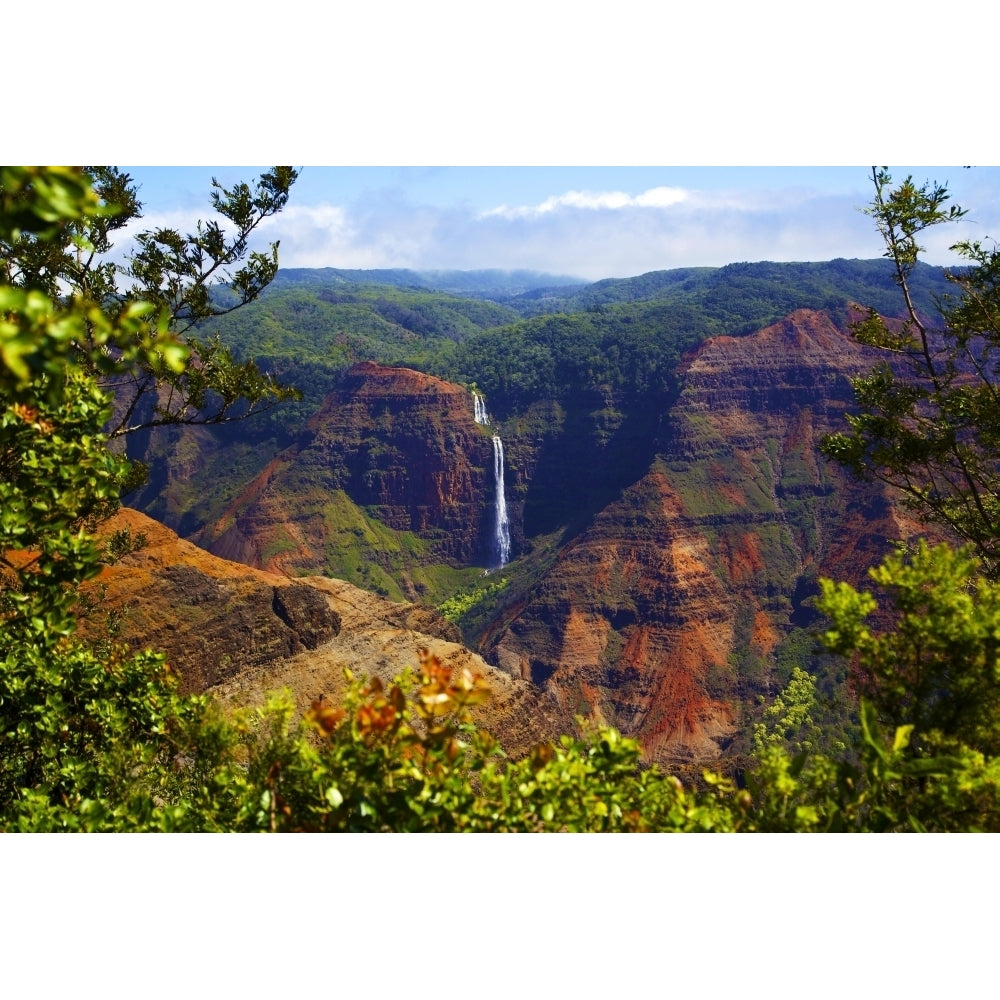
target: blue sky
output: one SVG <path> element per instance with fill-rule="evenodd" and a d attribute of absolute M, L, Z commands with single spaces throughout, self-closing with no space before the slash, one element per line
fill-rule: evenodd
<path fill-rule="evenodd" d="M 594 280 L 680 266 L 717 266 L 741 260 L 824 260 L 836 257 L 877 257 L 883 250 L 871 222 L 860 210 L 872 197 L 869 167 L 356 167 L 305 166 L 284 213 L 267 223 L 264 240 L 281 240 L 280 261 L 285 267 L 529 268 Z M 146 226 L 168 225 L 183 229 L 208 216 L 208 192 L 213 175 L 226 185 L 256 177 L 261 167 L 133 167 L 126 167 L 140 187 Z M 947 264 L 956 260 L 946 248 L 957 239 L 1000 234 L 1000 167 L 903 166 L 891 168 L 894 176 L 948 182 L 954 201 L 970 209 L 967 222 L 927 233 L 928 262 Z"/>

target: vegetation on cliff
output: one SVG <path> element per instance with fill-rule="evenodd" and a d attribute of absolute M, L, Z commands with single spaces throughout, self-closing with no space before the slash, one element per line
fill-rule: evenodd
<path fill-rule="evenodd" d="M 523 305 L 534 298 L 490 300 L 411 287 L 366 283 L 363 271 L 348 280 L 338 272 L 311 271 L 293 281 L 279 282 L 251 309 L 212 322 L 224 342 L 241 356 L 253 356 L 280 371 L 293 364 L 321 371 L 340 371 L 361 360 L 404 365 L 462 383 L 476 382 L 503 419 L 537 401 L 612 391 L 630 398 L 670 389 L 679 357 L 710 335 L 745 335 L 775 322 L 797 309 L 830 310 L 837 318 L 846 319 L 850 302 L 864 302 L 884 315 L 894 315 L 899 308 L 890 262 L 837 260 L 823 263 L 741 263 L 719 268 L 680 269 L 592 284 L 570 294 L 547 288 L 543 316 Z M 931 312 L 935 298 L 949 290 L 941 269 L 920 264 L 911 276 L 913 302 L 922 313 Z"/>
<path fill-rule="evenodd" d="M 128 450 L 150 468 L 150 481 L 129 502 L 201 544 L 212 545 L 216 524 L 270 462 L 288 448 L 300 453 L 326 399 L 341 391 L 345 372 L 358 360 L 403 365 L 483 390 L 503 436 L 517 555 L 526 555 L 558 531 L 566 541 L 586 528 L 597 514 L 643 476 L 675 431 L 670 414 L 684 383 L 679 362 L 711 336 L 750 332 L 798 307 L 826 307 L 843 316 L 854 298 L 893 310 L 890 262 L 835 261 L 824 264 L 743 264 L 722 268 L 658 272 L 621 282 L 600 282 L 566 296 L 560 288 L 546 290 L 546 300 L 559 306 L 545 315 L 517 320 L 517 297 L 494 303 L 413 287 L 414 275 L 386 275 L 382 284 L 364 283 L 364 273 L 308 271 L 271 289 L 249 308 L 212 322 L 237 357 L 253 356 L 274 377 L 298 386 L 304 398 L 264 415 L 249 427 L 223 427 L 209 435 L 175 427 L 133 437 Z M 442 562 L 436 544 L 428 544 L 415 560 L 383 567 L 378 585 L 394 596 L 415 594 L 405 580 L 415 574 L 445 583 L 470 565 L 484 567 L 486 559 Z M 809 508 L 818 501 L 815 489 L 780 496 L 795 523 L 823 520 Z M 918 267 L 916 301 L 929 308 L 932 295 L 948 287 L 939 269 Z M 332 552 L 322 572 L 360 581 L 355 553 Z M 791 461 L 780 438 L 768 444 L 779 451 L 772 464 L 790 482 Z M 348 491 L 343 500 L 360 508 L 349 517 L 355 522 L 372 515 L 371 501 Z M 836 489 L 823 499 L 824 509 L 835 509 L 842 499 Z M 361 546 L 362 561 L 380 561 L 378 548 Z M 424 596 L 438 602 L 452 594 L 432 587 Z M 383 423 L 405 425 L 403 413 L 390 413 Z M 399 462 L 392 476 L 401 483 L 406 468 Z M 824 399 L 832 382 L 819 373 Z M 781 346 L 792 361 L 794 344 Z M 389 548 L 409 548 L 407 539 Z"/>

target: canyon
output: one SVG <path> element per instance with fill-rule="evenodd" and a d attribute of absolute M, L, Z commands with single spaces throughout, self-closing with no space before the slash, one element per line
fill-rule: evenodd
<path fill-rule="evenodd" d="M 823 314 L 802 310 L 752 336 L 710 338 L 683 360 L 680 397 L 665 417 L 648 472 L 597 515 L 591 526 L 563 547 L 551 569 L 479 639 L 484 654 L 514 675 L 532 679 L 569 709 L 605 721 L 638 738 L 652 761 L 702 760 L 718 755 L 737 735 L 746 703 L 771 692 L 774 679 L 768 666 L 779 646 L 813 618 L 810 603 L 821 575 L 863 584 L 865 573 L 892 541 L 914 530 L 878 490 L 857 483 L 818 456 L 817 440 L 838 428 L 853 399 L 848 378 L 871 365 L 871 356 Z"/>
<path fill-rule="evenodd" d="M 297 594 L 297 614 L 306 615 L 305 595 L 355 573 L 354 584 L 410 602 L 426 602 L 444 577 L 465 586 L 500 568 L 510 583 L 463 621 L 464 642 L 535 705 L 531 716 L 608 723 L 639 739 L 649 761 L 697 764 L 743 748 L 751 706 L 781 686 L 775 656 L 813 620 L 810 604 L 820 574 L 863 584 L 865 572 L 895 540 L 915 530 L 878 489 L 857 483 L 818 456 L 817 441 L 840 426 L 853 401 L 849 378 L 870 367 L 874 356 L 826 312 L 802 309 L 750 336 L 711 336 L 685 355 L 677 369 L 677 392 L 649 396 L 631 413 L 614 393 L 538 403 L 503 420 L 488 418 L 483 395 L 438 377 L 401 367 L 363 361 L 350 367 L 288 448 L 273 456 L 218 517 L 191 536 L 211 554 L 288 580 L 277 593 Z M 630 463 L 645 470 L 604 503 L 584 483 L 608 481 L 603 463 L 619 462 L 622 427 L 633 436 Z M 577 508 L 577 522 L 545 533 L 545 497 L 555 492 Z M 310 662 L 306 635 L 274 635 L 283 662 Z M 171 568 L 172 588 L 162 599 L 176 602 L 184 580 Z M 194 687 L 218 686 L 224 679 L 202 670 Z M 502 497 L 506 549 L 497 550 Z M 198 648 L 207 654 L 211 643 L 202 629 Z M 260 671 L 244 654 L 239 670 Z M 149 638 L 163 642 L 165 634 L 147 628 Z"/>

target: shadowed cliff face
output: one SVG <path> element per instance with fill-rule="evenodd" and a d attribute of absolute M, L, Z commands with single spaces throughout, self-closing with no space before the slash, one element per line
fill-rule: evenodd
<path fill-rule="evenodd" d="M 751 337 L 709 339 L 684 361 L 680 397 L 664 420 L 658 453 L 645 476 L 625 491 L 561 552 L 557 561 L 523 603 L 490 628 L 486 655 L 514 674 L 544 685 L 565 708 L 602 718 L 641 740 L 651 760 L 703 760 L 717 755 L 737 727 L 739 701 L 754 693 L 753 682 L 741 669 L 750 656 L 765 660 L 792 625 L 808 622 L 817 574 L 862 582 L 865 572 L 906 529 L 879 491 L 855 483 L 815 452 L 820 436 L 840 428 L 853 396 L 847 379 L 871 366 L 871 356 L 822 314 L 802 310 Z"/>
<path fill-rule="evenodd" d="M 216 554 L 262 568 L 291 573 L 339 572 L 345 533 L 357 535 L 359 559 L 378 558 L 378 549 L 399 548 L 393 567 L 437 560 L 460 565 L 485 565 L 489 559 L 492 534 L 493 452 L 490 433 L 475 423 L 472 395 L 464 388 L 411 370 L 366 363 L 355 365 L 300 434 L 298 444 L 276 457 L 215 523 L 194 538 Z M 378 536 L 378 524 L 413 536 L 411 540 Z"/>

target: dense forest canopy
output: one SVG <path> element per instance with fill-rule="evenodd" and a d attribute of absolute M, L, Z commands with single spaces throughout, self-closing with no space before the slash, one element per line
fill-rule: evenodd
<path fill-rule="evenodd" d="M 449 289 L 429 289 L 433 271 L 415 289 L 415 272 L 363 272 L 292 270 L 290 279 L 277 281 L 255 306 L 207 324 L 241 357 L 256 357 L 261 364 L 307 363 L 320 370 L 341 369 L 361 359 L 401 364 L 460 381 L 476 382 L 499 408 L 510 409 L 538 398 L 603 387 L 634 392 L 665 388 L 680 355 L 700 340 L 713 335 L 742 335 L 765 326 L 799 308 L 827 309 L 844 318 L 850 304 L 863 302 L 885 315 L 897 315 L 901 307 L 890 261 L 833 260 L 820 264 L 761 263 L 656 272 L 634 278 L 602 281 L 565 293 L 559 286 L 544 288 L 545 310 L 532 305 L 541 289 L 518 295 L 491 296 L 491 272 L 468 272 L 466 298 Z M 920 264 L 911 279 L 915 304 L 924 315 L 933 315 L 935 299 L 950 291 L 943 269 Z"/>

